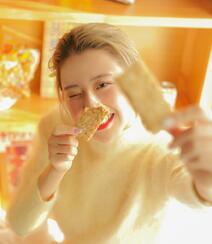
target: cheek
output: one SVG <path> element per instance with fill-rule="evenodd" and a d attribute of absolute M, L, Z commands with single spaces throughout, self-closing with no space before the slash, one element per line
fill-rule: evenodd
<path fill-rule="evenodd" d="M 101 95 L 101 102 L 106 105 L 108 105 L 108 106 L 117 110 L 119 106 L 118 101 L 119 100 L 118 97 L 120 96 L 120 92 L 116 89 L 111 89 L 105 93 Z"/>
<path fill-rule="evenodd" d="M 66 101 L 66 105 L 69 112 L 74 122 L 76 122 L 80 115 L 82 111 L 82 108 L 81 103 L 77 102 L 79 101 L 74 101 L 70 102 L 71 101 L 67 102 Z"/>
<path fill-rule="evenodd" d="M 111 108 L 115 110 L 118 114 L 119 119 L 124 123 L 124 124 L 129 122 L 129 120 L 135 116 L 135 113 L 132 107 L 127 99 L 121 91 L 117 88 L 118 89 L 113 89 L 103 98 L 102 99 L 102 103 L 109 106 Z"/>

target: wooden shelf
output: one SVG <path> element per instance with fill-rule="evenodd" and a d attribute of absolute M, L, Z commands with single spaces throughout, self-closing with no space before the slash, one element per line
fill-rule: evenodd
<path fill-rule="evenodd" d="M 117 15 L 144 16 L 167 17 L 190 18 L 210 18 L 212 13 L 212 4 L 210 0 L 200 0 L 202 1 L 191 0 L 135 0 L 135 3 L 131 5 L 127 5 L 119 3 L 114 1 L 102 0 L 86 0 L 82 1 L 76 0 L 65 1 L 59 0 L 30 0 L 23 1 L 5 0 L 1 0 L 0 4 L 6 6 L 25 9 L 29 10 L 42 11 L 46 11 L 46 10 L 50 12 L 59 10 L 65 12 L 71 11 L 79 12 L 94 13 L 110 15 Z"/>
<path fill-rule="evenodd" d="M 111 1 L 105 0 L 100 1 L 98 0 L 90 0 L 82 1 L 74 0 L 70 1 L 54 0 L 47 0 L 45 4 L 41 3 L 44 1 L 35 1 L 37 0 L 27 1 L 0 0 L 0 17 L 6 19 L 14 19 L 37 20 L 43 21 L 48 20 L 61 20 L 72 21 L 76 23 L 99 22 L 106 22 L 119 25 L 144 26 L 184 27 L 212 28 L 212 4 L 210 0 L 204 0 L 200 1 L 192 0 L 138 0 L 132 5 L 126 5 Z"/>
<path fill-rule="evenodd" d="M 57 103 L 57 99 L 44 99 L 37 95 L 34 94 L 29 98 L 22 99 L 16 103 L 13 107 L 8 110 L 0 112 L 0 131 L 9 132 L 27 131 L 32 132 L 35 130 L 38 121 L 44 113 L 45 113 Z"/>

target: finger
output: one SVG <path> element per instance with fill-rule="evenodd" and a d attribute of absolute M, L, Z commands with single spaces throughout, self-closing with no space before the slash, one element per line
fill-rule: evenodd
<path fill-rule="evenodd" d="M 167 129 L 184 126 L 193 124 L 196 121 L 208 122 L 208 118 L 206 114 L 200 107 L 195 106 L 191 106 L 174 112 L 169 116 L 168 116 L 164 122 L 164 128 Z"/>
<path fill-rule="evenodd" d="M 202 147 L 205 143 L 206 145 L 212 141 L 212 127 L 211 125 L 207 126 L 207 125 L 205 126 L 198 126 L 190 128 L 186 130 L 182 130 L 175 135 L 170 145 L 170 148 L 181 146 L 186 143 L 189 143 L 189 140 L 191 144 L 199 145 L 198 146 L 198 147 Z"/>
<path fill-rule="evenodd" d="M 187 169 L 191 172 L 199 170 L 201 170 L 212 173 L 212 166 L 210 164 L 209 160 L 206 159 L 204 162 L 201 162 L 200 158 L 197 157 L 197 159 L 193 158 L 190 159 L 190 161 L 185 161 L 183 160 Z"/>
<path fill-rule="evenodd" d="M 185 132 L 185 128 L 179 128 L 175 127 L 177 128 L 169 128 L 168 131 L 171 135 L 175 137 L 182 133 L 184 130 Z"/>
<path fill-rule="evenodd" d="M 60 170 L 65 171 L 70 169 L 72 165 L 72 161 L 74 160 L 70 160 L 68 161 L 64 161 L 53 163 L 52 162 L 52 166 L 57 170 Z"/>
<path fill-rule="evenodd" d="M 55 145 L 52 150 L 56 152 L 57 153 L 62 154 L 66 154 L 75 155 L 79 152 L 78 151 L 77 147 L 73 146 L 61 145 Z"/>
<path fill-rule="evenodd" d="M 71 135 L 76 136 L 82 132 L 82 129 L 76 127 L 72 127 L 65 125 L 58 125 L 54 130 L 53 135 L 57 136 L 64 135 Z"/>
<path fill-rule="evenodd" d="M 182 153 L 181 156 L 182 159 L 187 166 L 191 169 L 195 170 L 199 169 L 208 171 L 212 171 L 211 153 L 211 150 L 208 148 L 203 151 L 198 150 L 194 151 L 190 151 L 186 153 Z"/>
<path fill-rule="evenodd" d="M 192 174 L 197 182 L 199 182 L 197 181 L 201 182 L 202 185 L 211 187 L 212 183 L 212 172 L 210 172 L 203 170 L 192 170 L 192 172 L 191 170 Z"/>
<path fill-rule="evenodd" d="M 75 156 L 69 154 L 61 153 L 57 153 L 53 155 L 50 157 L 50 160 L 53 165 L 54 164 L 65 162 L 72 162 L 74 160 Z"/>
<path fill-rule="evenodd" d="M 182 146 L 182 145 L 187 143 L 192 140 L 194 136 L 193 133 L 192 129 L 190 127 L 189 129 L 183 130 L 178 130 L 175 134 L 172 141 L 169 145 L 170 148 L 179 147 L 177 146 Z"/>
<path fill-rule="evenodd" d="M 70 145 L 77 147 L 78 145 L 78 140 L 73 136 L 68 135 L 64 135 L 56 136 L 52 135 L 49 139 L 49 144 L 52 145 L 67 145 L 72 146 Z"/>
<path fill-rule="evenodd" d="M 196 161 L 200 156 L 204 158 L 209 157 L 212 162 L 212 150 L 211 152 L 212 145 L 211 138 L 207 140 L 204 140 L 206 139 L 195 141 L 187 141 L 180 145 L 176 146 L 176 147 L 180 149 L 181 158 L 182 157 L 184 157 L 184 160 L 188 158 L 192 159 L 192 161 Z"/>

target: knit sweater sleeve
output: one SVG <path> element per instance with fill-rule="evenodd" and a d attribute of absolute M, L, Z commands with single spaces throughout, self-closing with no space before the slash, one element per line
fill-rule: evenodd
<path fill-rule="evenodd" d="M 167 190 L 169 195 L 186 204 L 190 206 L 191 207 L 204 207 L 207 205 L 206 202 L 203 202 L 198 195 L 194 188 L 192 176 L 190 174 L 187 170 L 183 163 L 179 158 L 177 155 L 170 153 L 164 157 L 165 165 L 166 163 L 167 177 Z"/>
<path fill-rule="evenodd" d="M 45 169 L 48 164 L 47 141 L 52 128 L 51 122 L 49 117 L 46 117 L 40 121 L 34 140 L 32 144 L 28 159 L 25 163 L 25 167 L 24 167 L 20 185 L 8 209 L 7 214 L 7 219 L 10 226 L 17 234 L 22 235 L 26 235 L 30 233 L 41 225 L 45 221 L 53 206 L 57 198 L 57 193 L 48 201 L 42 201 L 38 187 L 38 179 L 42 171 Z"/>
<path fill-rule="evenodd" d="M 208 204 L 202 200 L 194 189 L 193 180 L 191 175 L 186 168 L 183 163 L 179 156 L 178 152 L 172 151 L 169 150 L 166 145 L 155 143 L 154 142 L 151 148 L 152 150 L 152 158 L 151 162 L 148 166 L 151 172 L 151 177 L 149 177 L 149 185 L 152 186 L 152 191 L 158 193 L 166 198 L 166 199 L 172 197 L 189 206 L 194 208 L 199 207 L 201 208 L 207 206 Z"/>

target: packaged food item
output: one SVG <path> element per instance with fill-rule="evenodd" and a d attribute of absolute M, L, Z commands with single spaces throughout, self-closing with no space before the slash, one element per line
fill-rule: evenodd
<path fill-rule="evenodd" d="M 19 185 L 21 177 L 21 173 L 23 172 L 24 163 L 26 162 L 27 155 L 33 139 L 35 133 L 27 132 L 0 132 L 0 156 L 4 154 L 4 158 L 1 163 L 1 169 L 0 176 L 2 176 L 2 180 L 0 186 L 2 183 L 2 193 L 5 207 L 9 201 Z"/>
<path fill-rule="evenodd" d="M 0 89 L 0 111 L 3 111 L 8 109 L 14 105 L 17 101 L 18 99 L 18 95 L 17 95 L 11 90 L 7 88 L 4 88 Z"/>
<path fill-rule="evenodd" d="M 35 49 L 20 47 L 22 46 L 15 46 L 11 44 L 7 43 L 1 48 L 0 53 L 0 111 L 8 108 L 15 103 L 15 101 L 21 97 L 30 97 L 30 81 L 32 80 L 39 61 L 39 51 Z"/>

